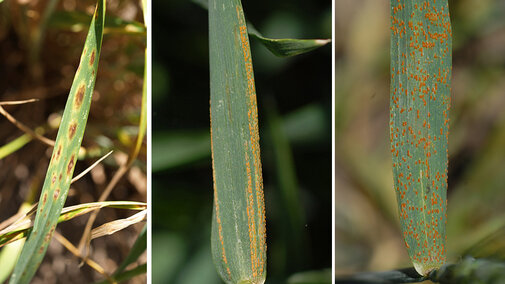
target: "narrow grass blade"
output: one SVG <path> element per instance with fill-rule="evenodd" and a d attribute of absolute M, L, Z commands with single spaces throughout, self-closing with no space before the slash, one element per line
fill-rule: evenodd
<path fill-rule="evenodd" d="M 148 67 L 147 58 L 147 50 L 145 54 L 143 85 L 142 99 L 140 119 L 138 127 L 138 132 L 136 140 L 135 145 L 130 154 L 128 160 L 128 167 L 134 162 L 138 155 L 140 151 L 146 133 L 147 127 L 147 65 Z"/>
<path fill-rule="evenodd" d="M 127 201 L 109 201 L 107 202 L 102 202 L 86 203 L 68 207 L 63 209 L 57 221 L 58 223 L 70 220 L 77 217 L 102 208 L 107 207 L 119 209 L 140 210 L 145 210 L 147 207 L 147 203 Z M 13 224 L 0 232 L 0 247 L 7 244 L 25 237 L 30 232 L 32 228 L 29 218 L 31 214 L 28 213 L 24 218 L 17 221 Z"/>
<path fill-rule="evenodd" d="M 265 211 L 259 142 L 258 115 L 252 62 L 246 24 L 240 0 L 210 0 L 209 5 L 209 42 L 211 105 L 211 139 L 214 185 L 214 205 L 212 227 L 212 254 L 218 273 L 226 283 L 264 283 L 266 272 L 266 242 Z"/>
<path fill-rule="evenodd" d="M 73 178 L 72 177 L 71 183 L 73 183 L 80 179 L 81 178 L 85 175 L 90 171 L 102 161 L 108 157 L 114 151 L 109 151 L 109 152 L 93 163 L 93 164 Z"/>
<path fill-rule="evenodd" d="M 10 274 L 14 268 L 17 260 L 21 252 L 22 248 L 24 244 L 24 241 L 18 241 L 20 242 L 13 243 L 3 247 L 0 253 L 0 283 L 4 283 L 4 282 Z M 30 210 L 31 206 L 27 203 L 25 203 L 20 206 L 19 213 L 23 214 Z"/>
<path fill-rule="evenodd" d="M 276 182 L 278 189 L 278 205 L 282 213 L 278 213 L 283 221 L 278 234 L 283 235 L 282 244 L 276 245 L 284 248 L 286 255 L 285 267 L 301 267 L 304 261 L 303 256 L 306 255 L 306 248 L 302 246 L 305 242 L 304 233 L 305 216 L 304 207 L 301 202 L 295 164 L 291 146 L 287 139 L 286 135 L 282 128 L 281 119 L 275 108 L 275 103 L 273 101 L 267 101 L 265 109 L 267 123 L 267 127 L 272 149 L 272 155 L 274 158 Z"/>
<path fill-rule="evenodd" d="M 267 38 L 262 35 L 250 24 L 248 24 L 248 30 L 251 37 L 255 38 L 260 41 L 263 45 L 275 55 L 279 57 L 286 57 L 293 56 L 305 53 L 313 50 L 323 46 L 331 42 L 331 39 L 277 39 Z"/>
<path fill-rule="evenodd" d="M 439 267 L 446 261 L 446 201 L 448 154 L 449 119 L 452 59 L 452 34 L 447 0 L 430 1 L 420 0 L 409 1 L 403 0 L 391 0 L 391 67 L 390 110 L 390 138 L 393 163 L 394 189 L 396 193 L 402 231 L 406 246 L 411 260 L 416 270 L 422 275 L 427 275 L 430 271 Z"/>
<path fill-rule="evenodd" d="M 469 255 L 478 258 L 488 258 L 505 261 L 505 214 L 501 214 L 484 223 L 483 225 L 476 226 L 475 231 L 467 235 L 470 239 L 467 242 L 472 244 L 461 255 Z M 477 241 L 476 237 L 480 237 Z"/>
<path fill-rule="evenodd" d="M 151 21 L 149 20 L 148 20 L 146 16 L 147 16 L 148 12 L 147 14 L 147 0 L 141 0 L 141 5 L 143 12 L 143 16 L 145 24 L 146 23 Z M 146 25 L 147 27 L 147 24 Z"/>
<path fill-rule="evenodd" d="M 33 37 L 33 41 L 32 45 L 30 49 L 30 59 L 32 64 L 38 64 L 39 60 L 40 50 L 44 39 L 48 21 L 50 20 L 53 13 L 59 1 L 57 0 L 49 0 L 45 9 L 40 22 L 35 29 L 32 36 Z"/>
<path fill-rule="evenodd" d="M 14 267 L 24 244 L 24 239 L 14 243 L 11 243 L 2 248 L 0 255 L 0 267 L 3 267 L 0 270 L 0 283 L 4 283 L 4 281 L 8 278 Z"/>
<path fill-rule="evenodd" d="M 63 116 L 41 194 L 33 229 L 24 246 L 9 283 L 28 283 L 34 275 L 44 256 L 56 226 L 62 208 L 65 202 L 85 128 L 97 71 L 103 32 L 105 9 L 104 0 L 98 0 L 97 5 L 86 40 L 78 69 L 75 75 Z"/>
<path fill-rule="evenodd" d="M 28 211 L 22 212 L 19 211 L 14 215 L 5 220 L 1 223 L 0 222 L 0 227 L 1 231 L 0 232 L 3 232 L 5 229 L 13 224 L 17 223 L 26 218 L 30 213 L 30 212 L 34 212 L 35 210 L 36 205 L 32 205 L 30 209 Z"/>
<path fill-rule="evenodd" d="M 65 221 L 98 209 L 106 207 L 121 209 L 140 210 L 146 209 L 146 203 L 130 201 L 109 201 L 107 202 L 101 202 L 85 203 L 68 207 L 62 209 L 60 214 L 59 221 Z M 24 214 L 17 214 L 5 221 L 0 224 L 1 229 L 0 236 L 5 233 L 10 232 L 23 227 L 26 224 L 30 225 L 30 221 L 29 219 L 35 211 L 35 207 L 37 204 L 31 206 L 30 210 L 26 210 Z M 28 223 L 24 222 L 28 219 Z"/>
<path fill-rule="evenodd" d="M 145 220 L 147 213 L 147 209 L 142 211 L 124 219 L 121 219 L 106 223 L 92 230 L 91 235 L 91 240 L 97 238 L 108 235 L 110 235 L 116 232 L 124 229 L 132 225 L 140 222 Z"/>
<path fill-rule="evenodd" d="M 32 139 L 31 135 L 25 134 L 0 147 L 0 159 L 2 159 L 11 154 L 15 152 L 32 140 Z"/>
<path fill-rule="evenodd" d="M 145 274 L 147 273 L 147 264 L 141 264 L 141 265 L 126 271 L 124 271 L 118 275 L 113 278 L 118 282 L 123 282 L 128 280 L 138 275 Z"/>
<path fill-rule="evenodd" d="M 191 0 L 191 2 L 192 2 L 207 10 L 208 10 L 208 2 L 210 1 L 206 0 Z"/>
<path fill-rule="evenodd" d="M 49 146 L 53 147 L 55 145 L 55 141 L 53 141 L 37 133 L 19 121 L 17 120 L 11 115 L 0 105 L 0 114 L 1 114 L 5 117 L 18 128 L 31 136 L 48 145 Z"/>
<path fill-rule="evenodd" d="M 97 282 L 100 284 L 113 283 L 122 283 L 138 275 L 145 274 L 147 271 L 147 264 L 142 264 L 130 270 L 129 270 L 121 272 L 120 274 L 114 276 L 112 280 L 116 281 L 114 282 L 108 281 L 106 280 L 101 282 Z"/>
<path fill-rule="evenodd" d="M 90 212 L 96 210 L 106 207 L 119 209 L 138 210 L 146 210 L 147 204 L 142 202 L 126 201 L 106 201 L 104 202 L 100 202 L 86 203 L 68 207 L 64 208 L 61 212 L 61 215 L 58 220 L 59 222 L 66 221 Z"/>
<path fill-rule="evenodd" d="M 115 277 L 122 273 L 128 265 L 129 265 L 137 260 L 140 256 L 146 250 L 147 246 L 147 224 L 146 224 L 140 233 L 132 248 L 130 250 L 126 258 L 117 269 L 113 275 Z"/>

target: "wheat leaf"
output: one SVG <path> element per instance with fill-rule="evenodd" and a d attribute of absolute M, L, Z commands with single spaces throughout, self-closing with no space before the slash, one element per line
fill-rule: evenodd
<path fill-rule="evenodd" d="M 211 104 L 211 141 L 214 184 L 214 205 L 212 227 L 212 254 L 218 273 L 226 283 L 264 283 L 266 274 L 266 239 L 264 199 L 259 142 L 258 117 L 255 86 L 251 55 L 246 24 L 240 0 L 210 0 L 209 5 L 209 41 Z"/>
<path fill-rule="evenodd" d="M 95 12 L 91 22 L 81 58 L 68 98 L 52 155 L 41 194 L 33 229 L 26 241 L 9 283 L 29 283 L 41 263 L 53 234 L 61 211 L 66 199 L 70 183 L 84 132 L 96 77 L 103 33 L 105 10 L 104 0 L 98 0 Z"/>
<path fill-rule="evenodd" d="M 398 0 L 391 0 L 391 67 L 390 110 L 390 137 L 393 166 L 394 187 L 396 194 L 401 226 L 408 253 L 415 268 L 421 275 L 427 275 L 430 271 L 439 267 L 446 261 L 446 204 L 449 122 L 452 58 L 452 34 L 447 0 Z"/>

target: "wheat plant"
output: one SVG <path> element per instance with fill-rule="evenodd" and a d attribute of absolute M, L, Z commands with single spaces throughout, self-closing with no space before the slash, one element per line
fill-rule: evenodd
<path fill-rule="evenodd" d="M 87 35 L 84 43 L 80 43 L 82 53 L 71 84 L 63 114 L 50 121 L 51 126 L 43 125 L 33 130 L 26 124 L 17 119 L 7 111 L 9 105 L 30 103 L 39 104 L 40 100 L 21 100 L 2 102 L 0 106 L 1 112 L 8 121 L 25 133 L 2 147 L 4 160 L 19 155 L 28 148 L 30 142 L 46 144 L 52 152 L 46 172 L 39 198 L 37 198 L 37 182 L 34 182 L 24 203 L 17 214 L 2 223 L 0 235 L 1 245 L 8 245 L 2 249 L 2 267 L 10 267 L 15 265 L 9 279 L 10 283 L 30 283 L 41 265 L 49 245 L 53 237 L 78 260 L 85 263 L 109 282 L 115 283 L 120 280 L 127 280 L 146 271 L 145 264 L 129 270 L 125 269 L 127 265 L 137 261 L 146 248 L 145 239 L 145 228 L 139 235 L 137 243 L 119 268 L 108 271 L 95 261 L 56 230 L 58 223 L 71 220 L 79 216 L 85 216 L 89 213 L 96 214 L 102 208 L 110 208 L 136 210 L 140 212 L 123 219 L 110 220 L 83 233 L 83 239 L 87 240 L 87 245 L 92 240 L 113 234 L 135 224 L 143 223 L 146 218 L 147 206 L 145 202 L 125 201 L 106 201 L 109 192 L 105 191 L 97 202 L 82 202 L 76 205 L 64 207 L 71 185 L 90 171 L 96 171 L 95 167 L 102 167 L 99 163 L 108 156 L 110 152 L 89 168 L 77 175 L 73 172 L 80 160 L 93 158 L 104 154 L 111 145 L 96 148 L 80 145 L 86 138 L 85 131 L 95 91 L 95 81 L 100 82 L 102 68 L 99 68 L 104 33 L 129 30 L 130 21 L 119 21 L 113 16 L 106 17 L 106 1 L 98 0 L 94 6 L 94 14 L 85 17 Z M 81 12 L 57 10 L 57 1 L 50 1 L 38 26 L 19 31 L 20 35 L 25 38 L 27 46 L 27 59 L 31 72 L 28 82 L 40 90 L 48 87 L 51 73 L 44 73 L 47 64 L 43 56 L 46 37 L 49 29 L 56 29 L 52 24 L 57 17 L 68 16 L 63 22 L 70 26 L 73 20 L 70 16 Z M 122 134 L 126 149 L 130 148 L 127 163 L 119 161 L 120 171 L 109 183 L 108 188 L 112 189 L 137 159 L 142 147 L 146 125 L 146 102 L 147 92 L 144 85 L 144 91 L 138 89 L 137 96 L 142 98 L 139 102 L 139 112 L 133 120 L 137 123 L 135 134 Z M 25 24 L 28 20 L 25 13 L 35 8 L 26 4 L 2 3 L 1 10 L 20 8 L 22 13 L 19 22 Z M 55 141 L 43 136 L 54 128 L 58 129 Z M 145 36 L 145 30 L 137 29 L 133 36 Z M 3 270 L 2 281 L 9 277 L 10 269 Z M 33 172 L 35 181 L 40 172 Z M 116 149 L 117 155 L 125 150 Z M 19 19 L 13 18 L 13 24 Z M 74 20 L 73 24 L 82 24 Z M 37 203 L 31 204 L 38 199 Z"/>
<path fill-rule="evenodd" d="M 387 77 L 373 78 L 374 69 L 369 66 L 372 56 L 353 56 L 352 66 L 345 70 L 369 84 L 350 87 L 345 81 L 336 79 L 337 97 L 336 113 L 337 137 L 337 175 L 341 188 L 337 188 L 337 222 L 340 232 L 337 236 L 338 247 L 343 256 L 347 255 L 343 246 L 344 225 L 346 221 L 356 225 L 354 248 L 357 253 L 367 243 L 373 253 L 369 263 L 363 265 L 370 272 L 392 267 L 413 266 L 408 268 L 377 272 L 346 273 L 342 271 L 346 265 L 342 257 L 336 261 L 337 283 L 410 283 L 428 281 L 443 283 L 503 283 L 503 233 L 504 223 L 498 219 L 503 215 L 498 207 L 472 207 L 472 191 L 466 183 L 467 178 L 477 175 L 480 166 L 490 163 L 497 163 L 500 158 L 494 159 L 479 157 L 477 165 L 468 167 L 462 171 L 461 156 L 466 142 L 461 139 L 462 129 L 468 127 L 460 119 L 465 111 L 461 104 L 465 82 L 461 82 L 462 67 L 453 62 L 453 46 L 461 64 L 462 57 L 461 32 L 465 25 L 458 19 L 461 6 L 450 1 L 412 1 L 392 0 L 365 4 L 355 15 L 357 21 L 369 16 L 373 23 L 381 23 L 375 31 L 381 30 L 381 37 L 374 38 L 364 29 L 351 35 L 366 40 L 368 45 L 362 48 L 381 57 L 389 49 L 390 60 Z M 385 106 L 385 95 L 377 99 L 367 96 L 366 88 L 372 86 L 382 94 L 389 88 L 389 112 L 380 111 L 380 129 L 385 130 L 387 117 L 387 147 L 380 139 L 366 147 L 355 135 L 357 129 L 366 129 L 366 120 L 373 116 L 377 105 Z M 341 178 L 347 174 L 353 180 L 355 192 L 343 189 L 349 186 Z M 368 142 L 378 137 L 385 137 L 384 133 L 374 133 L 371 127 L 366 133 Z M 470 186 L 493 193 L 493 186 L 477 183 Z M 388 21 L 377 21 L 372 6 L 385 13 L 377 13 L 377 18 L 385 19 L 384 14 L 390 15 Z M 353 208 L 338 201 L 339 196 L 344 199 L 352 197 Z M 352 89 L 357 98 L 346 97 L 341 94 Z M 494 198 L 502 200 L 503 195 L 494 190 Z M 363 236 L 374 234 L 373 240 L 364 241 Z M 386 158 L 384 148 L 388 148 L 392 159 Z M 458 66 L 460 72 L 453 72 L 453 66 Z M 457 88 L 453 87 L 455 77 L 458 83 Z M 452 169 L 449 160 L 457 163 Z M 389 45 L 381 41 L 390 38 Z M 355 259 L 367 259 L 362 254 Z M 345 144 L 355 140 L 357 145 Z M 477 226 L 476 219 L 484 224 Z M 381 62 L 381 69 L 388 64 Z M 468 222 L 478 227 L 473 229 Z M 457 29 L 461 33 L 452 35 Z M 345 175 L 339 169 L 348 171 Z M 359 219 L 365 216 L 370 220 Z"/>
<path fill-rule="evenodd" d="M 210 101 L 212 162 L 214 186 L 214 206 L 212 224 L 212 254 L 218 273 L 226 283 L 265 283 L 267 262 L 265 202 L 260 151 L 257 97 L 249 38 L 249 34 L 253 35 L 272 52 L 279 56 L 290 56 L 300 54 L 325 45 L 330 40 L 274 40 L 263 37 L 256 31 L 248 28 L 240 0 L 212 0 L 208 2 L 209 18 L 209 49 L 211 97 Z"/>

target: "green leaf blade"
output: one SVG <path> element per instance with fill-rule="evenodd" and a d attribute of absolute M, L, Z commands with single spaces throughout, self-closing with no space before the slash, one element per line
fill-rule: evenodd
<path fill-rule="evenodd" d="M 143 228 L 136 240 L 132 248 L 128 254 L 126 258 L 116 270 L 113 275 L 115 277 L 119 275 L 125 270 L 127 266 L 136 261 L 147 248 L 147 223 Z"/>
<path fill-rule="evenodd" d="M 293 56 L 301 54 L 306 53 L 313 50 L 323 46 L 331 42 L 331 39 L 276 39 L 264 37 L 260 32 L 255 29 L 251 23 L 247 23 L 247 30 L 250 36 L 256 39 L 263 45 L 271 52 L 276 56 L 281 57 L 286 57 Z M 191 0 L 206 10 L 210 7 L 208 5 L 210 1 L 206 0 Z"/>
<path fill-rule="evenodd" d="M 24 246 L 9 283 L 29 283 L 43 259 L 61 211 L 66 199 L 71 180 L 85 128 L 97 71 L 103 33 L 105 10 L 104 0 L 98 0 L 97 5 L 86 40 L 78 69 L 74 78 L 65 109 L 53 152 L 40 198 L 33 229 Z"/>
<path fill-rule="evenodd" d="M 401 225 L 404 239 L 411 260 L 419 274 L 426 275 L 446 262 L 446 208 L 449 120 L 452 60 L 452 34 L 447 0 L 429 1 L 421 0 L 409 1 L 391 1 L 391 53 L 390 138 L 393 161 L 393 174 Z"/>
<path fill-rule="evenodd" d="M 15 152 L 32 140 L 32 137 L 28 134 L 23 134 L 23 135 L 17 138 L 1 147 L 0 148 L 0 160 L 11 154 Z"/>
<path fill-rule="evenodd" d="M 262 180 L 256 96 L 252 63 L 246 24 L 240 0 L 210 0 L 209 5 L 209 42 L 211 101 L 211 137 L 214 185 L 214 204 L 212 228 L 212 254 L 218 273 L 226 283 L 264 283 L 266 273 L 266 238 L 264 196 Z"/>
<path fill-rule="evenodd" d="M 275 55 L 279 57 L 286 57 L 293 56 L 309 52 L 325 45 L 332 41 L 329 39 L 276 39 L 268 38 L 263 36 L 249 24 L 249 35 L 255 38 L 261 42 L 267 49 Z"/>

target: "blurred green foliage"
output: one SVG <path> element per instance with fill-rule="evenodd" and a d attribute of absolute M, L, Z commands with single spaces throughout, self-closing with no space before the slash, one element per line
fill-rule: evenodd
<path fill-rule="evenodd" d="M 393 186 L 391 155 L 388 144 L 389 101 L 389 0 L 369 1 L 337 0 L 335 10 L 335 25 L 336 69 L 335 73 L 336 159 L 336 226 L 335 265 L 337 275 L 350 274 L 361 271 L 389 270 L 410 266 L 400 229 Z M 458 0 L 449 2 L 453 32 L 453 69 L 451 121 L 449 144 L 448 218 L 447 230 L 448 262 L 455 262 L 464 254 L 505 260 L 505 195 L 502 187 L 505 181 L 505 65 L 505 3 L 501 1 Z"/>
<path fill-rule="evenodd" d="M 152 93 L 153 137 L 153 207 L 152 277 L 153 283 L 221 283 L 213 265 L 210 250 L 210 230 L 213 194 L 210 149 L 208 30 L 207 10 L 189 1 L 153 1 L 153 89 Z M 289 277 L 297 272 L 331 268 L 331 47 L 328 45 L 309 53 L 289 58 L 277 58 L 256 40 L 250 39 L 258 100 L 261 148 L 266 199 L 268 283 L 285 283 Z M 243 2 L 245 16 L 264 36 L 274 38 L 331 38 L 331 1 L 274 1 Z"/>

